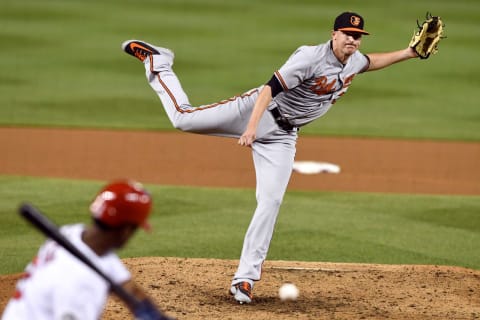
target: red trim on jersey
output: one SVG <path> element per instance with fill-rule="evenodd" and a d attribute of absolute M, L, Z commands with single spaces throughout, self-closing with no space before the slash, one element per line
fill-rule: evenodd
<path fill-rule="evenodd" d="M 16 291 L 15 289 L 15 291 L 12 298 L 15 300 L 17 300 L 21 299 L 22 295 L 21 291 L 17 289 Z"/>

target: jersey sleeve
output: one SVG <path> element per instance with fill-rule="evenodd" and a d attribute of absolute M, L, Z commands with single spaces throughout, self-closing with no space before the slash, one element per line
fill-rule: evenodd
<path fill-rule="evenodd" d="M 118 284 L 122 284 L 126 282 L 131 279 L 131 275 L 129 271 L 121 261 L 115 254 L 112 254 L 110 258 L 108 269 L 104 271 L 112 278 L 113 282 Z"/>
<path fill-rule="evenodd" d="M 359 73 L 362 73 L 367 71 L 370 65 L 370 59 L 367 54 L 362 54 L 360 59 L 364 60 L 365 62 L 365 66 L 361 69 Z"/>
<path fill-rule="evenodd" d="M 275 75 L 281 84 L 285 91 L 294 88 L 300 84 L 306 79 L 310 79 L 313 75 L 312 62 L 312 54 L 310 49 L 306 46 L 302 46 L 296 50 L 279 70 L 275 72 Z"/>

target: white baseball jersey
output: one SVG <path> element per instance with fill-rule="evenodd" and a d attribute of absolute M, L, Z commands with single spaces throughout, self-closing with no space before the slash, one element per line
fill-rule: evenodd
<path fill-rule="evenodd" d="M 40 248 L 36 257 L 26 268 L 24 277 L 17 283 L 16 290 L 3 313 L 2 320 L 53 320 L 81 320 L 100 319 L 109 293 L 109 286 L 101 277 L 79 260 L 52 240 L 47 240 L 44 245 Z M 122 283 L 130 279 L 130 274 L 117 255 L 112 252 L 102 256 L 97 256 L 80 238 L 86 226 L 79 224 L 61 227 L 60 231 L 66 237 L 97 266 L 117 283 Z"/>

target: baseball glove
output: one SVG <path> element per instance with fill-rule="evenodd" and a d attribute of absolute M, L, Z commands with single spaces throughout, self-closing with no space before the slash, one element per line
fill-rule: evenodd
<path fill-rule="evenodd" d="M 418 55 L 422 59 L 427 59 L 430 55 L 438 52 L 438 44 L 440 40 L 444 38 L 443 34 L 445 25 L 439 16 L 433 16 L 427 12 L 425 19 L 425 21 L 421 24 L 417 21 L 418 30 L 415 30 L 412 38 L 409 45 Z"/>

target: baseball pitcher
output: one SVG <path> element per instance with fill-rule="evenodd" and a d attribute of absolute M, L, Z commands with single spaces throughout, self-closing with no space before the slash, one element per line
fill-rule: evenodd
<path fill-rule="evenodd" d="M 230 292 L 238 303 L 250 303 L 253 297 L 252 292 L 254 282 L 260 280 L 262 264 L 266 258 L 277 217 L 292 171 L 299 128 L 324 115 L 342 95 L 346 93 L 357 74 L 384 68 L 398 62 L 417 57 L 424 58 L 437 51 L 438 41 L 441 37 L 443 24 L 438 17 L 430 21 L 415 34 L 407 48 L 401 50 L 384 53 L 362 54 L 359 50 L 363 37 L 369 34 L 364 28 L 364 18 L 355 12 L 345 12 L 336 17 L 329 41 L 316 46 L 300 46 L 274 74 L 267 83 L 242 94 L 216 103 L 193 107 L 172 68 L 174 59 L 173 51 L 136 40 L 127 40 L 122 45 L 123 50 L 143 62 L 149 84 L 159 97 L 173 126 L 181 131 L 237 138 L 238 145 L 251 147 L 256 175 L 256 192 L 257 206 L 245 236 L 238 268 L 231 283 Z"/>

